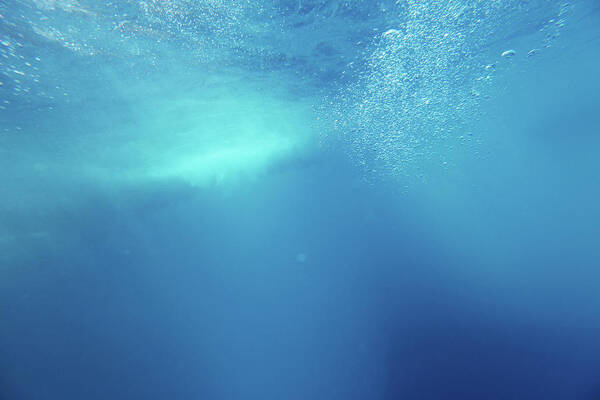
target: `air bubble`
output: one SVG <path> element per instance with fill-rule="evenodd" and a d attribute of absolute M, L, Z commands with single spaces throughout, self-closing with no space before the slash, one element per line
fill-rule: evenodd
<path fill-rule="evenodd" d="M 390 29 L 388 30 L 381 35 L 384 37 L 390 37 L 395 36 L 400 34 L 401 33 L 397 30 L 395 29 Z"/>

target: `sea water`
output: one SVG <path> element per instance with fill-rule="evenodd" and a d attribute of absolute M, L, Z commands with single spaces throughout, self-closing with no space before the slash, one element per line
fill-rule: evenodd
<path fill-rule="evenodd" d="M 335 0 L 2 0 L 0 8 L 0 400 L 161 399 L 575 399 L 600 399 L 600 5 L 599 1 Z"/>

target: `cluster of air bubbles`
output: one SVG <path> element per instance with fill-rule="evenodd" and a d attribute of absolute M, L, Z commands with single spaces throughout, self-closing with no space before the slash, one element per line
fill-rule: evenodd
<path fill-rule="evenodd" d="M 9 90 L 13 94 L 28 93 L 27 101 L 33 101 L 38 94 L 46 100 L 63 99 L 65 91 L 75 100 L 77 86 L 67 70 L 78 64 L 100 68 L 121 63 L 123 72 L 132 66 L 140 76 L 144 71 L 155 72 L 160 68 L 170 69 L 173 65 L 193 71 L 199 64 L 203 70 L 219 72 L 231 67 L 270 72 L 274 70 L 293 71 L 296 75 L 317 81 L 327 81 L 341 72 L 358 37 L 372 28 L 372 21 L 389 13 L 396 0 L 381 0 L 374 11 L 369 0 L 342 1 L 320 0 L 286 0 L 277 2 L 245 0 L 123 0 L 100 2 L 89 0 L 21 0 L 17 2 L 0 2 L 0 35 L 5 34 L 2 41 L 10 44 L 1 46 L 0 80 L 4 97 Z M 40 101 L 48 105 L 52 101 Z M 33 87 L 41 82 L 39 89 Z"/>
<path fill-rule="evenodd" d="M 477 118 L 477 111 L 483 100 L 489 98 L 499 63 L 505 65 L 519 53 L 511 47 L 496 51 L 503 42 L 510 43 L 517 30 L 524 26 L 536 25 L 546 32 L 562 27 L 568 6 L 561 5 L 556 19 L 548 18 L 550 22 L 528 21 L 527 18 L 540 18 L 540 9 L 531 9 L 521 1 L 465 2 L 461 0 L 404 0 L 396 2 L 398 18 L 395 24 L 375 38 L 367 66 L 358 82 L 349 85 L 326 101 L 321 118 L 325 123 L 323 130 L 323 142 L 344 146 L 354 161 L 368 172 L 377 175 L 419 174 L 419 167 L 428 168 L 437 163 L 441 167 L 448 166 L 442 155 L 458 145 L 475 145 L 472 129 Z"/>
<path fill-rule="evenodd" d="M 14 110 L 24 107 L 28 110 L 52 110 L 56 101 L 68 101 L 68 93 L 58 79 L 60 72 L 53 69 L 49 63 L 53 60 L 65 61 L 64 50 L 71 54 L 94 54 L 86 40 L 92 35 L 85 35 L 86 31 L 82 30 L 91 20 L 93 13 L 85 9 L 75 0 L 29 0 L 21 2 L 1 2 L 0 10 L 0 110 Z M 71 17 L 70 13 L 85 17 L 85 20 Z M 94 29 L 93 25 L 84 29 Z"/>
<path fill-rule="evenodd" d="M 155 69 L 158 59 L 167 64 L 173 54 L 185 55 L 186 60 L 212 61 L 214 65 L 218 65 L 228 50 L 243 48 L 244 33 L 250 25 L 245 17 L 251 10 L 255 15 L 260 9 L 256 2 L 227 0 L 117 1 L 100 4 L 96 2 L 80 0 L 25 0 L 17 2 L 0 2 L 0 110 L 12 107 L 16 104 L 36 104 L 45 109 L 52 109 L 57 101 L 65 102 L 69 95 L 76 97 L 77 93 L 63 86 L 77 87 L 69 70 L 74 65 L 96 65 L 99 70 L 109 59 L 112 66 L 121 63 L 124 69 L 134 67 L 138 71 Z M 92 61 L 96 57 L 102 57 L 102 62 Z"/>
<path fill-rule="evenodd" d="M 185 0 L 173 1 L 145 0 L 139 2 L 139 14 L 136 22 L 125 19 L 120 23 L 121 27 L 125 26 L 125 29 L 132 29 L 126 25 L 136 26 L 138 30 L 141 24 L 149 33 L 160 36 L 159 40 L 167 40 L 176 39 L 178 43 L 195 52 L 202 61 L 209 61 L 228 50 L 243 48 L 254 27 L 252 17 L 260 14 L 262 10 L 260 3 L 247 0 L 242 1 L 226 0 L 203 0 L 199 1 Z"/>
<path fill-rule="evenodd" d="M 554 41 L 559 37 L 561 32 L 564 28 L 566 23 L 566 18 L 571 6 L 569 3 L 564 3 L 560 5 L 559 11 L 556 17 L 552 18 L 543 26 L 541 30 L 545 35 L 543 44 L 546 48 L 551 46 Z"/>
<path fill-rule="evenodd" d="M 35 92 L 36 86 L 40 81 L 39 67 L 41 60 L 39 57 L 29 58 L 25 56 L 23 41 L 23 35 L 17 33 L 15 36 L 0 35 L 0 110 L 6 110 L 15 99 L 25 98 L 31 95 Z"/>

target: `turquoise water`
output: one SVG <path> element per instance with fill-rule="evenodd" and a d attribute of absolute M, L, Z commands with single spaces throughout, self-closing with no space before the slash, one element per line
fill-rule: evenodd
<path fill-rule="evenodd" d="M 0 7 L 0 400 L 72 399 L 600 399 L 600 3 L 596 1 L 337 0 L 140 0 L 3 0 Z"/>

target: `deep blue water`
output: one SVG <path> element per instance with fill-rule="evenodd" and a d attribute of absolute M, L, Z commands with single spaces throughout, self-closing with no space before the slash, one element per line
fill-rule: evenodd
<path fill-rule="evenodd" d="M 161 399 L 390 399 L 600 400 L 600 5 L 599 1 L 333 0 L 116 0 L 2 0 L 0 7 L 0 400 Z"/>

